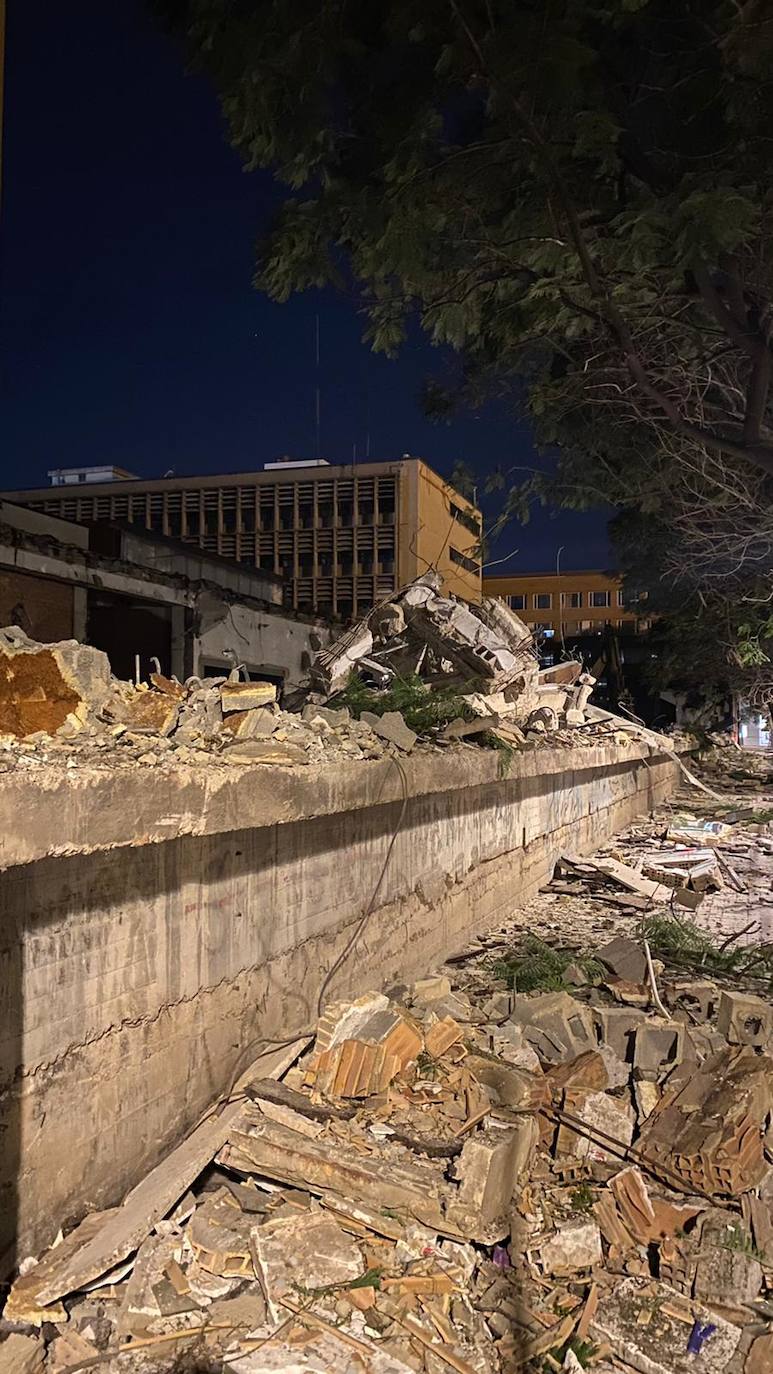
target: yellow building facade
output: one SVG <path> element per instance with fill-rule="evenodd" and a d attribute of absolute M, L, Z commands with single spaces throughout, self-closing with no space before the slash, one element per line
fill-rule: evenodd
<path fill-rule="evenodd" d="M 608 624 L 622 632 L 644 632 L 650 628 L 650 620 L 641 614 L 641 606 L 631 610 L 627 605 L 621 579 L 618 575 L 592 570 L 578 572 L 511 574 L 484 577 L 484 595 L 500 597 L 535 631 L 561 636 L 579 636 L 603 631 Z"/>
<path fill-rule="evenodd" d="M 89 481 L 89 470 L 69 470 L 61 485 L 6 494 L 8 500 L 85 525 L 103 521 L 127 522 L 283 577 L 286 603 L 298 611 L 345 619 L 359 615 L 430 567 L 442 573 L 446 590 L 475 603 L 481 599 L 480 511 L 420 459 L 407 457 L 396 461 L 335 466 L 322 462 L 280 462 L 255 472 L 146 480 L 130 477 L 116 481 Z"/>

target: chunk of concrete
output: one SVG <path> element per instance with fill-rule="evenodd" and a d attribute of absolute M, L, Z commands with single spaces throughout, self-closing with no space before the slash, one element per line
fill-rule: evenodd
<path fill-rule="evenodd" d="M 510 1203 L 518 1178 L 527 1167 L 537 1143 L 539 1133 L 535 1119 L 524 1116 L 511 1130 L 487 1128 L 466 1140 L 461 1154 L 454 1165 L 454 1174 L 460 1185 L 457 1196 L 448 1203 L 447 1218 L 469 1239 L 485 1244 L 493 1244 L 508 1233 Z"/>
<path fill-rule="evenodd" d="M 303 707 L 302 719 L 307 722 L 311 722 L 317 719 L 323 720 L 326 724 L 335 729 L 351 722 L 351 713 L 347 707 L 334 709 L 320 705 L 307 704 Z"/>
<path fill-rule="evenodd" d="M 235 711 L 228 715 L 223 727 L 239 740 L 267 738 L 273 734 L 279 722 L 279 717 L 267 708 L 263 707 L 241 711 Z"/>
<path fill-rule="evenodd" d="M 703 1024 L 712 1019 L 716 1015 L 719 997 L 719 990 L 716 984 L 708 980 L 696 980 L 680 979 L 666 985 L 664 991 L 665 999 L 672 1010 L 690 1025 Z"/>
<path fill-rule="evenodd" d="M 552 1063 L 565 1062 L 578 1057 L 584 1051 L 595 1048 L 592 1019 L 588 1007 L 565 992 L 555 992 L 519 999 L 511 1018 L 514 1023 L 522 1026 L 525 1037 L 543 1061 Z"/>
<path fill-rule="evenodd" d="M 556 1277 L 587 1269 L 602 1263 L 601 1233 L 597 1221 L 576 1220 L 563 1224 L 560 1230 L 540 1245 L 535 1253 L 545 1273 Z"/>
<path fill-rule="evenodd" d="M 645 1021 L 645 1014 L 642 1010 L 619 1007 L 598 1007 L 593 1009 L 593 1015 L 598 1031 L 600 1041 L 605 1044 L 624 1062 L 633 1062 L 634 1042 L 637 1030 Z"/>
<path fill-rule="evenodd" d="M 42 1340 L 36 1337 L 13 1332 L 0 1345 L 0 1366 L 5 1374 L 35 1374 L 43 1368 L 46 1356 L 46 1349 Z"/>
<path fill-rule="evenodd" d="M 634 1072 L 638 1078 L 656 1082 L 668 1071 L 683 1060 L 685 1048 L 685 1038 L 684 1027 L 681 1022 L 671 1022 L 653 1018 L 645 1021 L 636 1031 L 634 1050 Z"/>
<path fill-rule="evenodd" d="M 430 1004 L 451 994 L 451 981 L 446 975 L 437 974 L 417 981 L 412 986 L 411 990 L 414 1002 L 421 1004 Z"/>
<path fill-rule="evenodd" d="M 604 1302 L 599 1304 L 591 1329 L 595 1341 L 610 1344 L 620 1360 L 642 1374 L 686 1374 L 699 1368 L 702 1374 L 724 1374 L 739 1345 L 742 1330 L 700 1304 L 687 1302 L 674 1288 L 648 1278 L 630 1277 L 622 1280 L 606 1292 Z M 704 1327 L 711 1329 L 702 1345 L 699 1358 L 688 1351 L 688 1341 L 696 1319 Z"/>
<path fill-rule="evenodd" d="M 757 1299 L 762 1285 L 763 1273 L 760 1263 L 753 1251 L 752 1238 L 744 1220 L 737 1216 L 729 1216 L 726 1212 L 716 1211 L 708 1214 L 701 1222 L 700 1243 L 693 1290 L 696 1297 L 708 1302 L 732 1307 L 748 1305 Z"/>
<path fill-rule="evenodd" d="M 517 1025 L 510 1020 L 499 1024 L 482 1027 L 496 1056 L 509 1064 L 531 1072 L 541 1072 L 539 1056 L 524 1037 L 523 1027 Z"/>
<path fill-rule="evenodd" d="M 22 738 L 42 731 L 50 735 L 64 725 L 69 716 L 85 706 L 98 711 L 107 700 L 112 690 L 110 665 L 106 655 L 98 650 L 73 640 L 46 645 L 33 640 L 17 627 L 0 630 L 0 733 Z"/>
<path fill-rule="evenodd" d="M 370 712 L 362 711 L 360 717 L 373 731 L 378 736 L 394 744 L 403 752 L 410 752 L 416 742 L 417 734 L 407 726 L 402 714 L 396 711 L 386 712 L 380 716 Z"/>
<path fill-rule="evenodd" d="M 239 682 L 226 681 L 220 688 L 220 697 L 222 709 L 224 714 L 234 711 L 254 710 L 273 703 L 277 700 L 277 689 L 274 683 L 261 681 Z"/>
<path fill-rule="evenodd" d="M 569 1088 L 564 1095 L 564 1109 L 585 1126 L 600 1133 L 599 1142 L 605 1136 L 618 1143 L 619 1149 L 610 1149 L 563 1124 L 559 1128 L 557 1140 L 557 1153 L 577 1159 L 586 1159 L 603 1163 L 620 1163 L 621 1149 L 626 1148 L 632 1143 L 634 1126 L 633 1111 L 626 1103 L 604 1092 L 591 1092 Z"/>
<path fill-rule="evenodd" d="M 283 1316 L 282 1297 L 297 1295 L 298 1289 L 307 1290 L 328 1285 L 348 1283 L 360 1277 L 366 1271 L 362 1253 L 353 1238 L 345 1232 L 329 1214 L 320 1211 L 274 1219 L 253 1230 L 256 1267 L 274 1324 Z"/>
<path fill-rule="evenodd" d="M 717 1023 L 717 1029 L 731 1044 L 742 1045 L 750 1045 L 757 1048 L 765 1047 L 770 1041 L 773 1034 L 773 1006 L 759 997 L 749 994 L 722 990 L 719 1001 Z"/>
<path fill-rule="evenodd" d="M 647 977 L 647 965 L 643 950 L 635 941 L 623 936 L 614 939 L 597 951 L 597 958 L 616 976 L 628 982 L 639 984 L 644 983 Z"/>

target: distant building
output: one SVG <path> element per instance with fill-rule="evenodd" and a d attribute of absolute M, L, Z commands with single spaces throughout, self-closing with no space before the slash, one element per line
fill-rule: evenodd
<path fill-rule="evenodd" d="M 122 468 L 111 465 L 98 465 L 79 468 L 69 468 L 49 470 L 47 474 L 53 487 L 120 481 L 129 480 L 135 478 L 133 474 Z"/>
<path fill-rule="evenodd" d="M 501 597 L 534 630 L 548 637 L 563 635 L 567 637 L 579 637 L 602 632 L 608 626 L 623 632 L 640 633 L 650 629 L 650 619 L 642 614 L 640 605 L 629 606 L 620 575 L 593 570 L 576 572 L 516 573 L 484 577 L 484 595 Z"/>
<path fill-rule="evenodd" d="M 136 661 L 145 680 L 157 661 L 163 673 L 181 678 L 227 674 L 241 664 L 251 677 L 268 679 L 291 689 L 303 680 L 315 651 L 328 640 L 328 629 L 321 621 L 287 610 L 282 604 L 282 585 L 273 574 L 242 566 L 143 530 L 106 523 L 85 527 L 0 500 L 0 626 L 16 625 L 42 643 L 73 638 L 105 651 L 116 676 L 134 678 Z"/>
<path fill-rule="evenodd" d="M 289 461 L 269 464 L 262 471 L 146 480 L 120 474 L 116 480 L 90 477 L 69 480 L 48 488 L 5 493 L 7 498 L 32 509 L 88 525 L 102 520 L 126 522 L 281 578 L 287 604 L 304 613 L 346 619 L 360 614 L 431 566 L 441 573 L 447 590 L 474 602 L 481 600 L 481 570 L 477 549 L 482 528 L 479 510 L 420 459 L 405 457 L 398 461 L 332 466 L 321 460 Z"/>

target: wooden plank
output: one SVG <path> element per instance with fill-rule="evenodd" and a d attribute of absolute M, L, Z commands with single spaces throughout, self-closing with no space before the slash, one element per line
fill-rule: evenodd
<path fill-rule="evenodd" d="M 48 1252 L 27 1278 L 18 1280 L 14 1290 L 26 1283 L 40 1305 L 46 1305 L 81 1288 L 112 1268 L 134 1251 L 223 1146 L 243 1109 L 243 1101 L 225 1104 L 222 1111 L 207 1118 L 143 1180 L 129 1193 L 120 1207 L 106 1214 L 101 1225 L 94 1229 L 93 1218 L 87 1217 L 68 1239 L 67 1253 L 63 1255 L 61 1247 Z M 295 1041 L 288 1047 L 262 1055 L 249 1071 L 251 1076 L 257 1071 L 261 1077 L 280 1076 L 297 1058 L 309 1040 L 305 1038 Z M 80 1232 L 84 1244 L 78 1245 L 76 1239 Z"/>

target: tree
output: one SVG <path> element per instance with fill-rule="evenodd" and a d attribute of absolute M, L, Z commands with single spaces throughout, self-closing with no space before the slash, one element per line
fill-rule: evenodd
<path fill-rule="evenodd" d="M 289 190 L 273 228 L 259 246 L 256 284 L 279 301 L 302 289 L 333 284 L 354 295 L 366 319 L 365 335 L 376 349 L 397 350 L 413 314 L 433 342 L 454 349 L 459 363 L 429 397 L 435 410 L 502 393 L 531 414 L 539 445 L 559 452 L 558 475 L 563 501 L 603 500 L 667 519 L 690 570 L 718 580 L 731 562 L 749 594 L 773 597 L 771 492 L 773 488 L 773 12 L 766 0 L 423 0 L 262 0 L 154 0 L 173 30 L 184 36 L 189 54 L 214 79 L 234 142 L 248 167 L 270 167 Z"/>
<path fill-rule="evenodd" d="M 192 56 L 213 75 L 235 143 L 248 166 L 270 166 L 298 195 L 287 200 L 260 256 L 257 282 L 279 300 L 304 287 L 334 282 L 355 289 L 370 317 L 369 336 L 378 348 L 395 349 L 403 337 L 407 313 L 416 310 L 432 340 L 466 350 L 472 363 L 497 379 L 527 375 L 538 415 L 555 394 L 620 408 L 628 419 L 773 471 L 770 238 L 773 172 L 773 18 L 764 0 L 451 0 L 426 0 L 421 8 L 402 0 L 157 0 L 173 27 L 185 33 Z"/>

